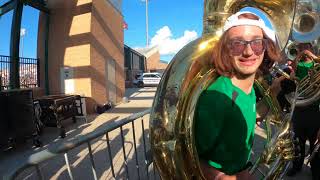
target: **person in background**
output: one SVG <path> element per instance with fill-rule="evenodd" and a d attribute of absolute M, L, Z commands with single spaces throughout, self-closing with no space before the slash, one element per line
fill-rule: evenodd
<path fill-rule="evenodd" d="M 300 80 L 307 76 L 310 69 L 312 69 L 317 61 L 319 64 L 319 60 L 315 54 L 313 54 L 312 45 L 309 43 L 300 43 L 298 46 L 299 53 L 293 63 L 292 66 L 295 71 L 292 71 L 291 76 L 297 77 L 299 81 Z"/>
<path fill-rule="evenodd" d="M 320 120 L 320 102 L 318 101 L 310 105 L 299 107 L 295 107 L 292 120 L 293 124 L 293 129 L 295 137 L 298 141 L 295 154 L 298 157 L 293 160 L 293 165 L 291 169 L 287 173 L 288 176 L 293 176 L 297 174 L 302 168 L 304 162 L 305 154 L 305 144 L 308 139 L 310 146 L 309 152 L 313 151 L 316 143 L 319 138 Z M 307 76 L 315 65 L 317 60 L 317 56 L 312 52 L 312 47 L 310 43 L 303 43 L 298 46 L 300 52 L 297 57 L 293 64 L 294 71 L 291 73 L 291 77 L 296 78 L 300 80 Z M 313 180 L 320 180 L 320 163 L 319 152 L 311 161 L 311 168 Z"/>
<path fill-rule="evenodd" d="M 277 95 L 277 99 L 281 108 L 283 112 L 289 112 L 291 105 L 286 98 L 286 94 L 287 94 L 291 93 L 295 91 L 296 86 L 295 82 L 291 79 L 287 79 L 287 78 L 281 75 L 280 74 L 277 78 L 278 82 L 279 80 L 280 89 L 279 93 Z M 288 59 L 286 65 L 286 66 L 283 70 L 285 73 L 292 76 L 293 70 L 292 66 L 293 62 L 292 60 Z"/>

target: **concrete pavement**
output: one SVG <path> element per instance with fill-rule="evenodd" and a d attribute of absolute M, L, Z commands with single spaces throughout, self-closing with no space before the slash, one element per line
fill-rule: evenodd
<path fill-rule="evenodd" d="M 142 111 L 151 107 L 156 88 L 154 87 L 146 88 L 133 88 L 127 89 L 125 95 L 129 101 L 128 103 L 122 103 L 100 115 L 88 115 L 86 124 L 83 119 L 78 119 L 77 123 L 73 125 L 72 120 L 64 122 L 67 132 L 67 137 L 63 140 L 57 137 L 59 131 L 55 128 L 45 128 L 42 138 L 44 145 L 42 148 L 32 148 L 30 142 L 18 146 L 14 149 L 0 153 L 0 174 L 3 174 L 26 157 L 34 153 L 49 147 L 53 144 L 72 138 L 89 133 L 102 126 L 108 126 L 134 113 Z M 135 138 L 132 137 L 133 132 L 130 124 L 123 127 L 125 150 L 127 157 L 127 163 L 124 163 L 123 151 L 120 132 L 122 131 L 118 129 L 108 134 L 110 146 L 112 147 L 112 155 L 114 170 L 117 178 L 121 179 L 126 177 L 125 164 L 127 164 L 131 178 L 135 179 L 138 178 L 138 172 L 141 179 L 146 179 L 146 171 L 144 165 L 145 156 L 142 136 L 143 131 L 148 136 L 148 117 L 145 117 L 143 123 L 140 119 L 134 123 L 135 129 Z M 112 174 L 110 162 L 110 158 L 108 158 L 107 152 L 106 137 L 101 137 L 93 142 L 92 146 L 98 179 L 112 179 Z M 90 161 L 87 148 L 83 145 L 69 152 L 69 159 L 73 169 L 74 179 L 92 179 Z M 44 179 L 68 179 L 68 175 L 63 156 L 59 156 L 40 164 L 40 169 L 43 171 Z M 255 151 L 261 151 L 263 147 L 263 143 L 265 139 L 261 129 L 256 129 Z M 290 178 L 286 177 L 285 179 L 290 180 L 311 179 L 311 175 L 309 167 L 305 166 L 302 172 L 298 173 L 294 178 Z M 18 179 L 34 179 L 35 175 L 32 171 L 27 171 Z M 142 130 L 141 125 L 144 124 L 145 131 Z M 141 168 L 137 169 L 137 161 Z M 136 141 L 136 147 L 134 147 L 134 141 Z M 150 172 L 152 176 L 152 166 Z M 134 156 L 138 153 L 138 157 Z"/>
<path fill-rule="evenodd" d="M 28 141 L 27 143 L 19 144 L 14 148 L 0 153 L 0 178 L 11 168 L 22 162 L 25 158 L 32 154 L 53 146 L 63 141 L 67 141 L 78 136 L 87 134 L 103 126 L 108 126 L 116 123 L 120 120 L 134 113 L 143 111 L 151 107 L 156 89 L 156 87 L 148 87 L 144 88 L 131 88 L 126 90 L 125 95 L 130 100 L 126 103 L 122 103 L 100 115 L 87 115 L 87 124 L 84 119 L 77 119 L 77 123 L 73 124 L 71 119 L 63 121 L 64 126 L 66 127 L 67 135 L 65 139 L 58 138 L 58 129 L 49 127 L 44 129 L 41 139 L 44 145 L 43 147 L 39 148 L 32 147 L 32 141 Z M 143 121 L 139 119 L 134 123 L 135 129 L 135 140 L 133 137 L 133 132 L 131 123 L 122 127 L 122 131 L 124 138 L 124 149 L 122 146 L 121 129 L 119 128 L 109 133 L 108 134 L 113 166 L 116 177 L 121 179 L 126 176 L 123 152 L 125 150 L 127 158 L 127 164 L 131 178 L 136 179 L 138 174 L 136 166 L 137 160 L 140 166 L 139 174 L 142 179 L 147 176 L 144 168 L 145 158 L 143 140 L 142 135 L 148 136 L 149 116 L 144 116 Z M 96 167 L 98 179 L 112 179 L 112 174 L 110 160 L 107 149 L 106 137 L 101 137 L 91 143 Z M 87 147 L 83 145 L 68 153 L 69 160 L 73 169 L 74 179 L 92 179 L 92 175 L 89 156 Z M 40 168 L 43 172 L 44 179 L 69 179 L 65 164 L 63 155 L 40 164 Z M 30 170 L 17 179 L 35 179 L 35 173 Z M 146 142 L 146 148 L 150 148 L 148 142 Z M 145 131 L 142 131 L 142 123 L 144 126 Z M 140 154 L 136 160 L 135 154 Z M 134 139 L 136 142 L 136 147 L 134 147 Z M 150 171 L 153 169 L 151 165 Z"/>

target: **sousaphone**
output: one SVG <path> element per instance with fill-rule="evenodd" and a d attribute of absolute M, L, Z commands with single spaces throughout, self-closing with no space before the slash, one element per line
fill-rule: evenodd
<path fill-rule="evenodd" d="M 290 44 L 294 44 L 296 45 L 300 43 L 310 43 L 315 53 L 319 53 L 320 40 L 319 42 L 320 34 L 320 0 L 297 0 L 296 11 L 292 31 L 291 42 L 287 49 L 291 49 L 295 47 Z M 294 97 L 293 93 L 289 94 L 287 97 L 290 103 L 294 98 L 296 102 L 295 104 L 297 107 L 306 106 L 310 105 L 320 100 L 320 64 L 316 62 L 316 64 L 311 70 L 308 76 L 307 76 L 300 81 L 296 83 L 298 88 L 296 97 Z M 320 57 L 317 58 L 319 63 Z M 297 58 L 296 61 L 300 61 Z"/>
<path fill-rule="evenodd" d="M 150 129 L 151 147 L 153 154 L 155 164 L 162 179 L 202 179 L 204 178 L 199 167 L 199 161 L 196 148 L 195 147 L 193 125 L 194 114 L 197 101 L 202 91 L 209 85 L 215 81 L 218 76 L 211 60 L 211 52 L 222 33 L 222 29 L 225 21 L 231 15 L 246 7 L 253 7 L 262 11 L 268 16 L 272 23 L 278 38 L 277 41 L 282 50 L 287 43 L 291 29 L 294 15 L 295 5 L 295 0 L 204 0 L 203 33 L 201 37 L 188 44 L 176 54 L 165 71 L 156 93 L 154 100 L 150 117 Z M 255 83 L 263 97 L 263 101 L 271 107 L 267 120 L 267 142 L 266 147 L 262 155 L 255 164 L 252 170 L 262 163 L 273 163 L 266 175 L 266 179 L 274 179 L 279 178 L 291 157 L 292 149 L 288 151 L 284 151 L 284 145 L 290 143 L 291 137 L 290 132 L 290 118 L 283 118 L 278 104 L 268 86 L 261 77 L 255 80 Z M 271 121 L 277 126 L 277 131 L 273 134 L 270 127 Z"/>

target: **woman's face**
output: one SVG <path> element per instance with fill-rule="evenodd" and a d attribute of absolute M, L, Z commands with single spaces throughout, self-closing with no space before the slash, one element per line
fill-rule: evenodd
<path fill-rule="evenodd" d="M 254 26 L 245 25 L 243 26 L 238 26 L 230 28 L 228 32 L 228 42 L 229 47 L 230 55 L 232 59 L 232 63 L 237 74 L 243 76 L 247 76 L 254 75 L 261 64 L 263 60 L 265 48 L 265 42 L 263 38 L 263 33 L 261 28 Z M 246 40 L 247 42 L 251 41 L 251 44 L 245 44 Z M 243 49 L 243 45 L 245 46 Z"/>

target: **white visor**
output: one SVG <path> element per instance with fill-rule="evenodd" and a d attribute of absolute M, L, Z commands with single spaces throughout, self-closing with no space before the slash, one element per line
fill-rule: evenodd
<path fill-rule="evenodd" d="M 264 22 L 259 16 L 252 12 L 248 11 L 240 11 L 242 12 L 237 12 L 237 13 L 230 16 L 225 23 L 224 27 L 223 28 L 223 32 L 225 32 L 231 28 L 236 26 L 247 25 L 260 27 L 268 37 L 269 38 L 273 41 L 276 42 L 276 36 L 274 31 L 266 26 Z M 239 19 L 238 17 L 243 14 L 251 14 L 256 16 L 260 19 L 257 20 L 249 19 Z"/>

